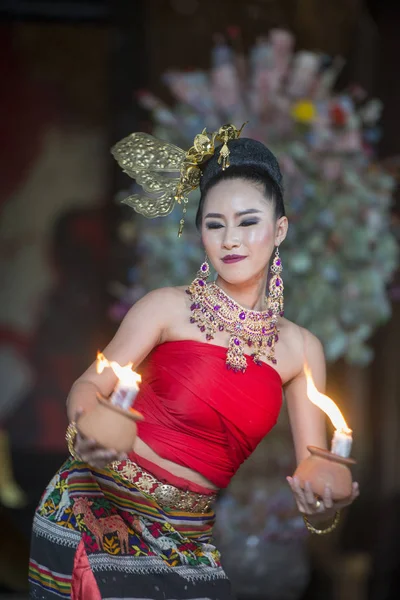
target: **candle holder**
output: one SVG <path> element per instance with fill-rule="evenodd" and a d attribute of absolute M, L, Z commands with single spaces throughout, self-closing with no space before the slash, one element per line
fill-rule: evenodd
<path fill-rule="evenodd" d="M 300 462 L 293 476 L 298 478 L 302 488 L 304 488 L 305 482 L 309 481 L 315 494 L 322 497 L 324 493 L 325 485 L 329 485 L 332 491 L 332 499 L 335 501 L 343 500 L 351 496 L 352 490 L 352 475 L 349 467 L 357 462 L 353 459 L 344 457 L 324 449 L 314 446 L 306 446 L 311 455 Z"/>
<path fill-rule="evenodd" d="M 89 412 L 82 415 L 77 422 L 77 427 L 80 433 L 87 438 L 94 439 L 99 445 L 111 450 L 111 449 L 125 453 L 132 451 L 137 434 L 137 427 L 136 422 L 144 420 L 144 416 L 133 408 L 124 409 L 114 404 L 109 400 L 98 394 L 97 397 L 97 406 Z"/>

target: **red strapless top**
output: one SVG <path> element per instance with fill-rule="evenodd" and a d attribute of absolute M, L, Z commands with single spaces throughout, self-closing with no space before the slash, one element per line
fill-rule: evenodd
<path fill-rule="evenodd" d="M 227 348 L 206 343 L 183 340 L 163 343 L 154 349 L 140 370 L 143 379 L 134 407 L 144 415 L 145 421 L 138 423 L 138 436 L 161 457 L 198 472 L 219 488 L 226 487 L 240 465 L 253 451 L 262 439 L 276 423 L 282 403 L 282 383 L 279 374 L 268 364 L 256 365 L 249 356 L 246 373 L 235 373 L 225 366 Z"/>

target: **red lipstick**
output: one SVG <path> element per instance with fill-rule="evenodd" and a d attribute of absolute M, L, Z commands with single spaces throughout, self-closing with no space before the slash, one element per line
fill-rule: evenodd
<path fill-rule="evenodd" d="M 229 264 L 238 262 L 243 260 L 247 257 L 246 256 L 238 255 L 228 255 L 224 257 L 223 256 L 222 260 L 224 263 Z"/>

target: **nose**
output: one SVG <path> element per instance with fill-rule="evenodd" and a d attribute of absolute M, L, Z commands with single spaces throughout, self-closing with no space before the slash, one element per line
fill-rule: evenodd
<path fill-rule="evenodd" d="M 230 250 L 234 248 L 238 248 L 241 244 L 237 231 L 234 230 L 237 228 L 227 227 L 225 229 L 225 234 L 223 240 L 223 246 L 226 250 Z"/>

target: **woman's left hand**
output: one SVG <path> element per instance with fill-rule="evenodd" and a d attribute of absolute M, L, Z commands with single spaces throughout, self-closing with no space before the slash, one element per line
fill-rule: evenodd
<path fill-rule="evenodd" d="M 293 492 L 299 511 L 308 518 L 311 517 L 312 521 L 316 523 L 320 521 L 325 521 L 333 518 L 336 512 L 349 505 L 359 496 L 359 486 L 357 482 L 352 483 L 352 492 L 350 497 L 338 502 L 333 501 L 332 496 L 332 491 L 329 486 L 325 486 L 324 494 L 322 498 L 317 497 L 314 493 L 310 482 L 306 481 L 303 489 L 301 488 L 299 479 L 296 477 L 287 477 L 287 480 Z"/>

